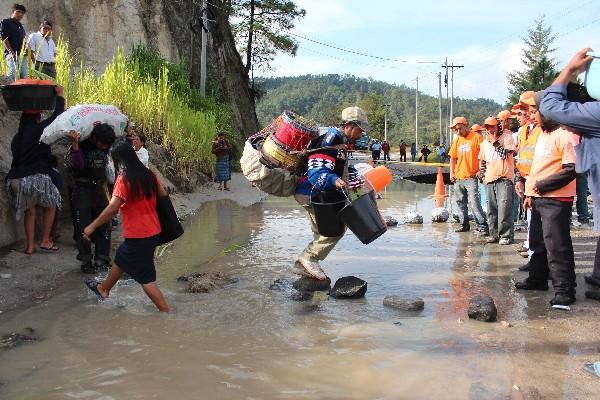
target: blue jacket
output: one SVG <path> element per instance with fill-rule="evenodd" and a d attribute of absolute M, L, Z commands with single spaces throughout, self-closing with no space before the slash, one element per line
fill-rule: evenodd
<path fill-rule="evenodd" d="M 343 175 L 345 166 L 347 162 L 346 153 L 342 150 L 333 149 L 335 150 L 325 150 L 310 154 L 308 158 L 308 164 L 307 171 L 300 180 L 296 188 L 296 194 L 305 195 L 309 196 L 320 191 L 329 191 L 336 190 L 335 181 Z M 336 128 L 329 128 L 327 132 L 311 143 L 309 147 L 313 149 L 321 147 L 333 146 L 347 143 L 347 139 L 345 135 Z"/>

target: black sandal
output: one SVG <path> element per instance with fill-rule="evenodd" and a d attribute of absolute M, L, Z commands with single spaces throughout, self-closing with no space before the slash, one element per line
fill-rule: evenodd
<path fill-rule="evenodd" d="M 94 279 L 87 277 L 83 280 L 84 284 L 87 288 L 98 296 L 100 300 L 104 300 L 104 298 L 99 291 L 97 287 L 101 283 Z"/>

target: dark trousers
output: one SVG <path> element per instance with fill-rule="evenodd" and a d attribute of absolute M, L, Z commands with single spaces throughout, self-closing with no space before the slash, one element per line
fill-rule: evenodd
<path fill-rule="evenodd" d="M 504 238 L 512 241 L 514 237 L 513 202 L 513 196 L 514 190 L 512 181 L 507 179 L 500 179 L 493 182 L 486 184 L 487 206 L 487 219 L 490 236 L 497 238 Z"/>
<path fill-rule="evenodd" d="M 98 263 L 110 263 L 111 223 L 104 224 L 96 230 L 89 241 L 83 238 L 83 231 L 93 220 L 97 218 L 108 204 L 108 200 L 102 184 L 98 185 L 91 183 L 84 183 L 76 182 L 71 191 L 71 199 L 72 215 L 74 226 L 74 233 L 78 251 L 77 259 L 83 262 L 90 262 L 94 259 Z M 92 257 L 92 242 L 95 247 L 94 257 Z"/>
<path fill-rule="evenodd" d="M 406 151 L 401 151 L 400 154 L 400 161 L 402 162 L 406 162 Z"/>
<path fill-rule="evenodd" d="M 533 253 L 530 262 L 532 268 L 529 273 L 529 280 L 533 282 L 545 282 L 551 277 L 555 292 L 570 295 L 575 295 L 575 273 L 574 254 L 570 231 L 570 225 L 572 206 L 572 202 L 566 202 L 543 197 L 535 198 L 531 212 L 531 221 L 529 233 L 529 246 Z"/>
<path fill-rule="evenodd" d="M 416 157 L 416 153 L 411 153 L 412 158 L 412 162 L 415 162 Z"/>
<path fill-rule="evenodd" d="M 384 161 L 390 161 L 390 158 L 389 151 L 387 152 L 384 151 L 383 154 L 384 157 Z"/>
<path fill-rule="evenodd" d="M 380 151 L 372 151 L 372 156 L 373 160 L 379 160 L 380 158 Z"/>
<path fill-rule="evenodd" d="M 576 207 L 578 218 L 578 222 L 583 223 L 588 223 L 590 218 L 588 205 L 587 201 L 588 193 L 588 189 L 587 174 L 577 174 L 576 179 L 576 192 L 577 196 L 576 203 Z"/>

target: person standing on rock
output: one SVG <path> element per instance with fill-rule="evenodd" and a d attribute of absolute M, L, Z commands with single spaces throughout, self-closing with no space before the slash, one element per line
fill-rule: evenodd
<path fill-rule="evenodd" d="M 372 157 L 373 161 L 376 161 L 380 159 L 381 149 L 382 151 L 382 146 L 379 142 L 378 140 L 375 140 L 373 144 L 371 146 Z"/>
<path fill-rule="evenodd" d="M 122 219 L 124 241 L 117 250 L 114 262 L 107 277 L 102 283 L 90 278 L 85 278 L 84 283 L 89 289 L 102 299 L 108 298 L 111 290 L 125 272 L 142 286 L 143 290 L 161 312 L 169 312 L 170 308 L 156 282 L 156 271 L 154 261 L 154 253 L 160 238 L 161 227 L 156 208 L 157 196 L 167 196 L 166 192 L 152 171 L 145 167 L 137 156 L 134 149 L 124 140 L 114 146 L 111 155 L 119 174 L 116 180 L 111 200 L 107 206 L 96 219 L 86 226 L 83 232 L 85 240 L 90 240 L 98 229 L 110 223 L 113 217 L 120 211 Z"/>
<path fill-rule="evenodd" d="M 40 142 L 40 138 L 45 128 L 49 125 L 64 111 L 65 101 L 63 97 L 63 89 L 60 85 L 55 88 L 57 96 L 56 107 L 53 114 L 47 119 L 40 122 L 41 112 L 32 110 L 22 113 L 18 130 L 11 143 L 12 162 L 6 178 L 7 191 L 10 201 L 16 212 L 17 221 L 23 216 L 26 239 L 27 243 L 24 253 L 31 256 L 35 251 L 35 241 L 36 210 L 39 205 L 44 209 L 42 223 L 42 237 L 39 247 L 41 251 L 50 252 L 56 252 L 60 249 L 51 239 L 51 231 L 56 211 L 61 205 L 61 196 L 51 177 L 52 167 L 52 158 L 50 146 Z"/>
<path fill-rule="evenodd" d="M 453 142 L 449 152 L 450 160 L 450 179 L 454 184 L 459 212 L 460 227 L 454 232 L 468 232 L 470 229 L 468 215 L 469 202 L 477 225 L 477 229 L 484 237 L 489 234 L 488 226 L 485 215 L 482 209 L 481 204 L 477 175 L 479 171 L 479 158 L 480 147 L 483 137 L 475 132 L 469 131 L 468 126 L 468 120 L 464 117 L 460 116 L 455 118 L 449 127 L 457 136 Z"/>
<path fill-rule="evenodd" d="M 407 147 L 406 143 L 402 140 L 399 147 L 400 153 L 400 162 L 406 162 L 406 147 Z"/>
<path fill-rule="evenodd" d="M 415 162 L 417 153 L 417 148 L 415 143 L 412 143 L 411 146 L 411 152 L 412 162 Z"/>
<path fill-rule="evenodd" d="M 24 52 L 23 44 L 26 34 L 25 29 L 21 21 L 26 12 L 26 8 L 22 5 L 18 4 L 13 4 L 11 17 L 0 21 L 0 37 L 4 44 L 4 54 L 8 69 L 8 76 L 12 81 L 21 78 L 26 78 L 28 74 L 27 68 L 28 60 L 27 56 Z"/>
<path fill-rule="evenodd" d="M 215 181 L 219 183 L 219 187 L 218 190 L 223 190 L 227 191 L 231 190 L 227 187 L 227 183 L 231 178 L 230 160 L 232 147 L 226 139 L 224 132 L 218 132 L 216 137 L 212 144 L 212 153 L 216 156 L 215 175 Z"/>
<path fill-rule="evenodd" d="M 30 35 L 28 42 L 28 46 L 30 50 L 30 54 L 31 60 L 34 65 L 36 71 L 39 71 L 52 78 L 56 78 L 56 70 L 55 66 L 56 58 L 56 45 L 52 38 L 52 23 L 45 19 L 41 24 L 39 31 Z"/>
<path fill-rule="evenodd" d="M 492 116 L 484 121 L 484 127 L 487 132 L 486 138 L 481 144 L 479 156 L 480 164 L 479 178 L 483 178 L 486 188 L 487 200 L 487 219 L 489 226 L 489 237 L 487 243 L 498 243 L 502 245 L 510 245 L 514 239 L 514 223 L 513 212 L 514 172 L 515 168 L 513 154 L 516 150 L 511 131 L 500 131 L 498 120 Z"/>
<path fill-rule="evenodd" d="M 425 144 L 421 150 L 421 156 L 424 163 L 427 163 L 428 156 L 431 154 L 431 151 L 426 144 Z"/>
<path fill-rule="evenodd" d="M 327 132 L 311 143 L 310 149 L 323 149 L 311 153 L 308 157 L 308 166 L 306 172 L 297 185 L 295 196 L 296 201 L 307 211 L 313 236 L 313 240 L 309 243 L 295 263 L 296 270 L 299 274 L 324 281 L 327 277 L 319 262 L 325 259 L 345 233 L 335 237 L 326 237 L 320 234 L 317 227 L 314 210 L 310 202 L 311 196 L 320 192 L 334 192 L 353 186 L 353 182 L 348 182 L 348 175 L 356 176 L 354 168 L 348 165 L 345 146 L 348 141 L 353 142 L 361 138 L 364 131 L 369 127 L 366 113 L 363 109 L 354 106 L 344 109 L 341 116 L 342 123 L 339 128 L 329 128 Z"/>
<path fill-rule="evenodd" d="M 70 176 L 71 209 L 74 228 L 74 234 L 78 251 L 77 259 L 82 262 L 81 267 L 81 272 L 92 274 L 108 268 L 110 261 L 111 229 L 110 223 L 99 226 L 90 240 L 85 240 L 83 236 L 83 229 L 101 213 L 108 203 L 106 170 L 108 163 L 108 152 L 115 140 L 115 132 L 109 124 L 100 124 L 95 126 L 89 138 L 79 143 L 79 134 L 75 131 L 70 132 L 71 145 L 65 157 L 65 165 Z M 92 241 L 95 247 L 92 257 Z"/>

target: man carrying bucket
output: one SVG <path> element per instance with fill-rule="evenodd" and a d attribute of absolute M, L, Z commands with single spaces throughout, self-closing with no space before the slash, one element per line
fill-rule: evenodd
<path fill-rule="evenodd" d="M 322 235 L 317 226 L 314 209 L 311 203 L 311 197 L 320 194 L 334 194 L 341 189 L 352 186 L 352 182 L 348 182 L 348 174 L 354 175 L 354 168 L 347 165 L 347 157 L 344 147 L 349 142 L 353 142 L 361 138 L 364 131 L 368 129 L 368 123 L 365 111 L 357 106 L 345 108 L 342 112 L 342 125 L 338 128 L 333 127 L 310 144 L 309 150 L 322 149 L 310 153 L 308 157 L 308 166 L 306 172 L 297 185 L 295 197 L 299 204 L 306 209 L 313 234 L 313 239 L 304 250 L 295 263 L 295 268 L 299 274 L 320 280 L 324 280 L 328 278 L 318 262 L 324 260 L 344 234 L 344 229 L 339 235 L 331 237 Z"/>

